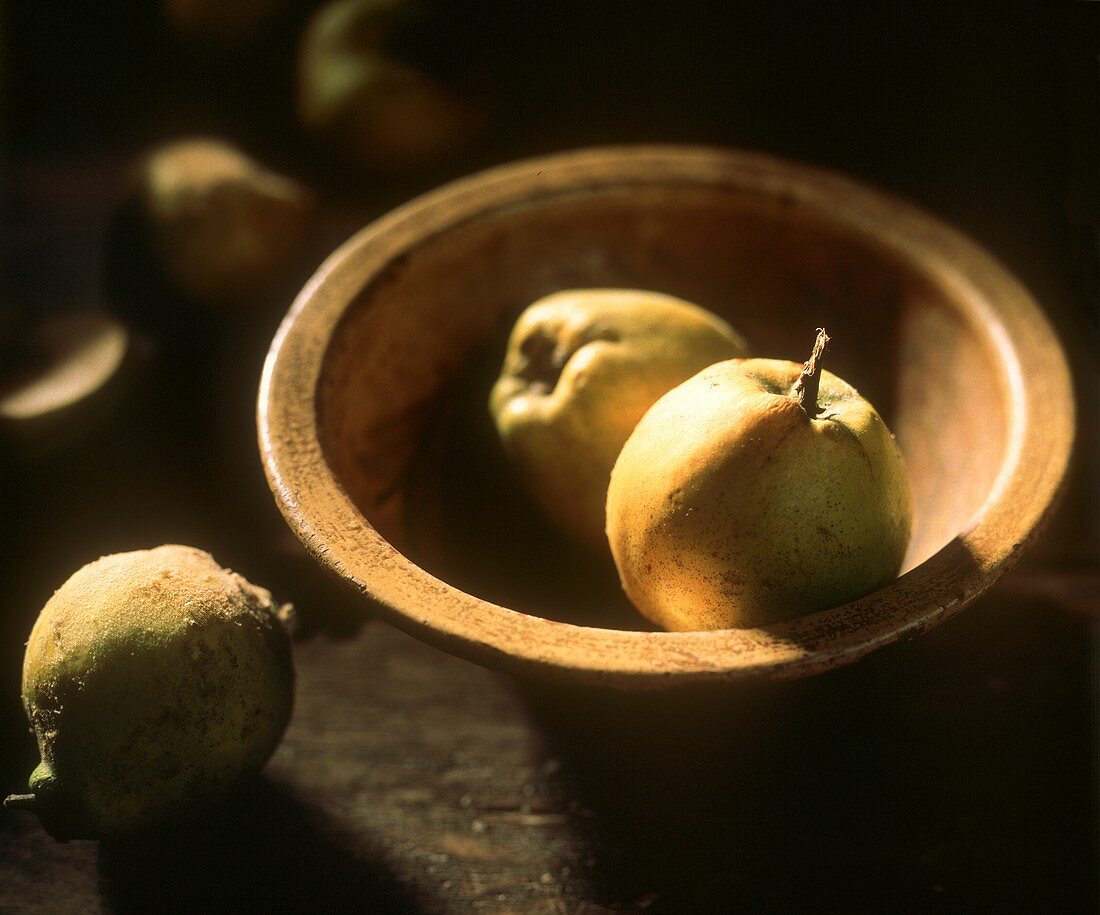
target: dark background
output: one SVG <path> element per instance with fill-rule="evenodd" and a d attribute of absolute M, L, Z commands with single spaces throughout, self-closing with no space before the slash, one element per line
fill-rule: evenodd
<path fill-rule="evenodd" d="M 300 607 L 298 715 L 265 780 L 212 820 L 140 848 L 52 843 L 27 815 L 0 811 L 0 909 L 129 909 L 172 898 L 176 907 L 358 908 L 411 911 L 806 910 L 1095 910 L 1100 872 L 1097 759 L 1097 415 L 1100 33 L 1093 4 L 966 6 L 883 4 L 857 15 L 830 7 L 805 17 L 747 5 L 616 2 L 435 3 L 436 31 L 411 37 L 404 51 L 426 67 L 473 84 L 491 103 L 490 125 L 471 148 L 431 169 L 394 178 L 361 170 L 299 129 L 293 111 L 295 41 L 316 3 L 294 3 L 257 39 L 226 49 L 180 39 L 152 0 L 145 4 L 6 3 L 2 9 L 0 307 L 23 317 L 100 305 L 126 317 L 137 337 L 120 396 L 89 420 L 34 441 L 5 440 L 0 473 L 0 789 L 18 790 L 35 759 L 18 702 L 21 648 L 40 605 L 75 568 L 103 553 L 173 542 L 194 543 Z M 834 168 L 910 199 L 979 239 L 1033 291 L 1066 343 L 1078 384 L 1081 430 L 1068 497 L 1047 536 L 1019 570 L 963 616 L 926 637 L 812 681 L 723 696 L 615 697 L 514 682 L 436 653 L 378 624 L 360 625 L 354 606 L 296 550 L 268 495 L 254 446 L 254 397 L 265 348 L 299 284 L 344 236 L 405 199 L 487 165 L 578 146 L 639 141 L 695 142 L 754 149 Z M 160 285 L 120 224 L 128 167 L 154 143 L 194 133 L 221 136 L 318 191 L 324 217 L 309 258 L 284 293 L 237 314 L 204 310 Z"/>

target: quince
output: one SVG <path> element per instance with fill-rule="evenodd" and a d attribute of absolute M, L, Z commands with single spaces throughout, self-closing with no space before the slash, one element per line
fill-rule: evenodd
<path fill-rule="evenodd" d="M 747 354 L 747 342 L 726 322 L 702 308 L 678 298 L 655 292 L 624 289 L 580 289 L 557 292 L 533 303 L 520 316 L 511 333 L 501 373 L 491 392 L 490 407 L 503 445 L 514 460 L 535 499 L 564 531 L 602 551 L 606 551 L 604 511 L 611 469 L 622 446 L 643 414 L 660 396 L 710 363 Z"/>
<path fill-rule="evenodd" d="M 667 393 L 650 408 L 624 445 L 612 472 L 607 501 L 607 534 L 625 593 L 645 617 L 671 631 L 758 626 L 846 603 L 881 587 L 896 576 L 910 536 L 912 502 L 906 469 L 895 439 L 873 406 L 845 381 L 819 367 L 827 336 L 821 331 L 812 359 L 805 364 L 769 359 L 731 360 L 712 365 Z"/>
<path fill-rule="evenodd" d="M 118 837 L 163 824 L 224 795 L 244 778 L 259 771 L 275 749 L 288 722 L 292 706 L 293 674 L 289 638 L 270 594 L 218 565 L 207 552 L 170 544 L 155 549 L 106 556 L 79 569 L 48 601 L 34 626 L 26 649 L 23 672 L 23 704 L 37 737 L 41 761 L 29 778 L 30 793 L 6 798 L 5 805 L 34 809 L 47 831 L 59 839 Z"/>

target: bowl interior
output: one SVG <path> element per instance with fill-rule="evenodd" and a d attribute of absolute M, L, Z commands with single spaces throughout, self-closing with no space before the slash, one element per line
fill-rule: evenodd
<path fill-rule="evenodd" d="M 589 186 L 491 208 L 422 239 L 385 265 L 347 307 L 323 356 L 316 398 L 318 436 L 332 473 L 370 524 L 411 560 L 444 581 L 478 598 L 540 617 L 614 628 L 648 628 L 622 597 L 608 556 L 590 556 L 551 531 L 511 475 L 494 435 L 486 404 L 511 324 L 525 305 L 548 293 L 569 287 L 616 286 L 659 290 L 689 299 L 723 316 L 746 335 L 759 355 L 803 361 L 808 355 L 816 326 L 826 326 L 832 338 L 827 365 L 872 400 L 898 438 L 910 473 L 916 509 L 915 526 L 904 569 L 918 566 L 966 530 L 991 493 L 1010 447 L 1012 387 L 995 332 L 975 307 L 970 291 L 862 225 L 796 196 L 766 188 L 656 183 L 642 187 Z"/>

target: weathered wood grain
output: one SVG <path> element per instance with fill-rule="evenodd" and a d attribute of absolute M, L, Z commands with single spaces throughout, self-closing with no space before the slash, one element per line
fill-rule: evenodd
<path fill-rule="evenodd" d="M 731 691 L 630 695 L 578 687 L 519 682 L 443 654 L 379 623 L 346 638 L 318 633 L 295 645 L 299 679 L 295 719 L 263 778 L 226 807 L 162 835 L 127 844 L 55 843 L 23 812 L 0 813 L 0 911 L 234 911 L 507 912 L 706 912 L 844 908 L 881 911 L 939 906 L 1083 909 L 1090 898 L 1091 850 L 1077 840 L 1091 823 L 1088 753 L 1087 618 L 994 594 L 966 616 L 920 640 L 888 648 L 857 665 L 817 678 Z"/>

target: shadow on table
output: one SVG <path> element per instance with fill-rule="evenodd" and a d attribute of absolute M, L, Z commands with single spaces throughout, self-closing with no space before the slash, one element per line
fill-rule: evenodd
<path fill-rule="evenodd" d="M 1080 621 L 1000 601 L 984 605 L 914 643 L 881 650 L 859 663 L 815 678 L 730 689 L 635 695 L 557 685 L 523 686 L 530 713 L 542 732 L 553 791 L 567 809 L 572 838 L 569 865 L 588 897 L 602 904 L 644 907 L 647 912 L 728 912 L 731 902 L 752 910 L 912 910 L 951 905 L 1036 910 L 1052 906 L 1076 911 L 1095 895 L 1094 776 L 1089 732 L 1088 653 Z"/>
<path fill-rule="evenodd" d="M 102 842 L 99 850 L 100 888 L 111 912 L 167 911 L 367 911 L 414 915 L 421 910 L 379 859 L 363 849 L 363 839 L 343 835 L 340 827 L 304 803 L 282 786 L 260 778 L 217 814 L 219 819 L 199 821 L 177 831 L 126 842 Z"/>

